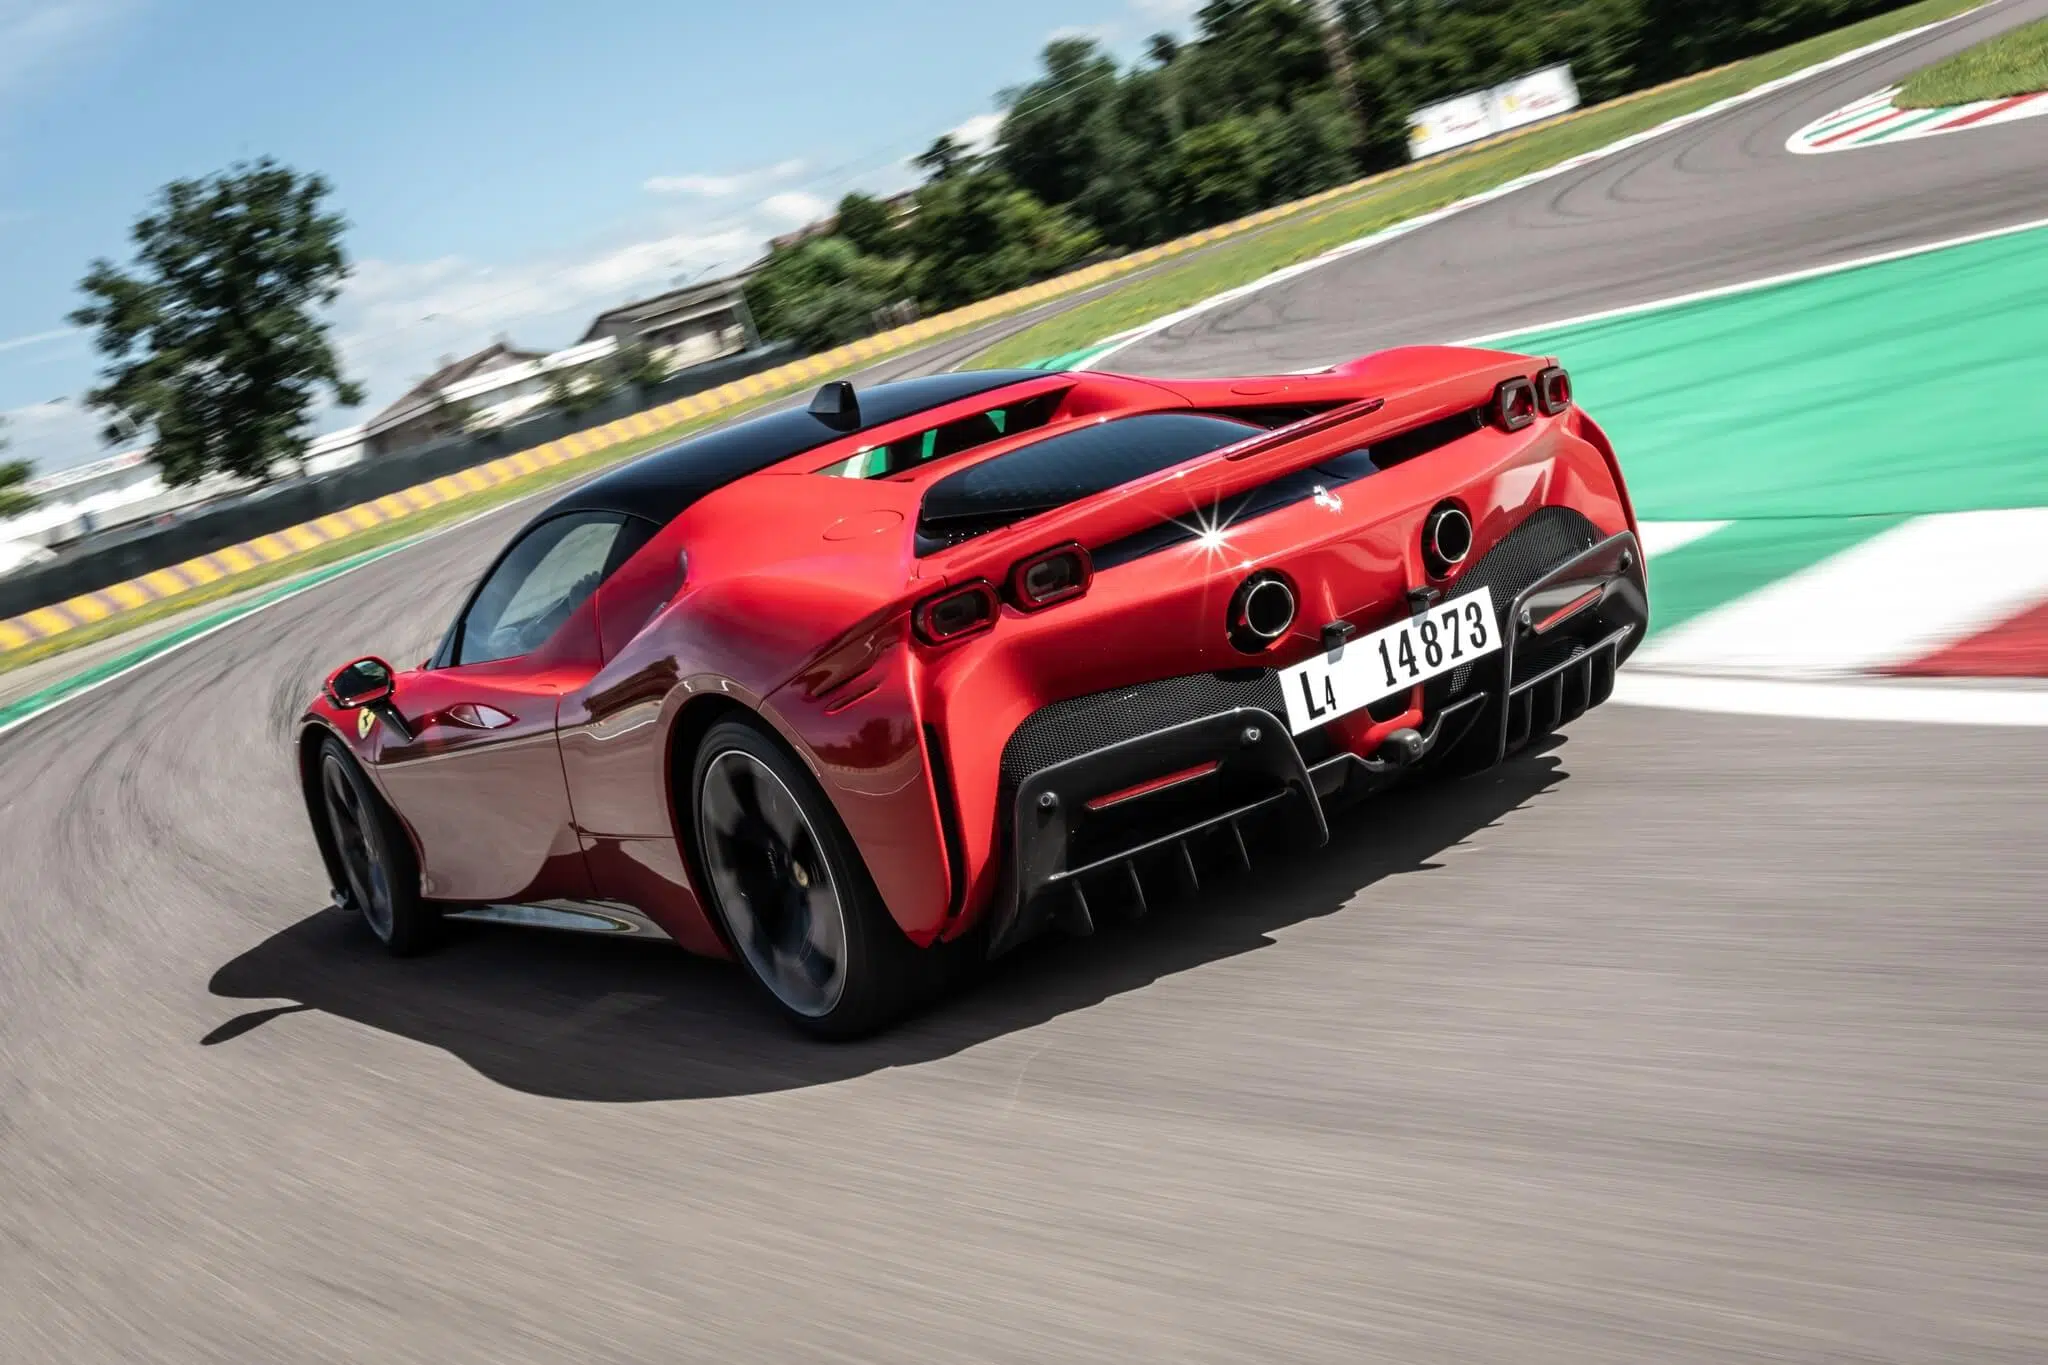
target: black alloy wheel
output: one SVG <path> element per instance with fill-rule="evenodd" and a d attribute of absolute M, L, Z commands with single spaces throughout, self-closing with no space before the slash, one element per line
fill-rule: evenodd
<path fill-rule="evenodd" d="M 319 762 L 319 791 L 339 884 L 335 888 L 338 906 L 358 914 L 377 939 L 394 955 L 409 956 L 431 947 L 438 937 L 439 917 L 419 898 L 417 866 L 407 837 L 339 740 L 330 737 L 322 746 Z"/>
<path fill-rule="evenodd" d="M 707 906 L 743 968 L 789 1021 L 820 1038 L 847 1039 L 872 1033 L 946 984 L 964 955 L 955 944 L 918 949 L 890 915 L 836 812 L 814 778 L 763 725 L 746 718 L 716 723 L 700 743 L 691 771 L 692 831 Z"/>

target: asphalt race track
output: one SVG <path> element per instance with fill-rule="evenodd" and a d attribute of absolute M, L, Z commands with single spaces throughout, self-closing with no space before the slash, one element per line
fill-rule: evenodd
<path fill-rule="evenodd" d="M 2038 122 L 2015 124 L 1881 148 L 1802 158 L 1785 152 L 1786 139 L 1807 123 L 2011 26 L 2048 17 L 2048 0 L 2003 0 L 1968 18 L 1780 93 L 1684 129 L 1184 322 L 1114 354 L 1102 366 L 1139 374 L 1214 375 L 1290 372 L 1347 359 L 1377 348 L 1495 334 L 2048 218 L 2048 134 Z"/>
<path fill-rule="evenodd" d="M 2043 787 L 2048 734 L 1740 719 L 1610 707 L 1496 774 L 1353 812 L 1325 855 L 1276 867 L 1087 942 L 1044 944 L 969 996 L 875 1043 L 832 1049 L 797 1041 L 750 1000 L 736 971 L 657 949 L 479 928 L 437 957 L 392 964 L 331 911 L 284 755 L 292 716 L 326 667 L 364 651 L 417 660 L 520 509 L 442 535 L 247 619 L 0 739 L 0 1362 L 1187 1361 L 2037 1361 L 2048 1355 L 2048 1072 Z M 2048 214 L 2048 148 L 2036 124 L 1795 163 L 1779 149 L 1799 124 L 1999 25 L 2048 13 L 2030 0 L 1367 254 L 1120 356 L 1119 369 L 1294 369 L 1392 341 L 1483 332 Z"/>

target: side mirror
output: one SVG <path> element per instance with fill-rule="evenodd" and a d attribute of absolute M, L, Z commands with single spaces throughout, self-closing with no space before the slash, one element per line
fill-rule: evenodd
<path fill-rule="evenodd" d="M 396 679 L 389 664 L 375 657 L 364 657 L 338 670 L 328 678 L 322 689 L 327 700 L 337 708 L 348 711 L 369 711 L 385 722 L 406 742 L 411 742 L 416 736 L 403 715 L 392 703 Z"/>
<path fill-rule="evenodd" d="M 390 700 L 394 689 L 394 675 L 389 665 L 376 657 L 364 657 L 338 670 L 327 679 L 323 689 L 328 700 L 338 708 L 346 710 L 359 709 Z"/>

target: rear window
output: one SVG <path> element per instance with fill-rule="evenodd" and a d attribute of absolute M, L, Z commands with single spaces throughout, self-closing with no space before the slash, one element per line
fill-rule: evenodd
<path fill-rule="evenodd" d="M 923 498 L 918 529 L 921 553 L 928 553 L 1142 478 L 1260 434 L 1262 429 L 1252 423 L 1198 414 L 1179 412 L 1143 414 L 1100 423 L 1058 434 L 964 469 L 934 483 Z"/>
<path fill-rule="evenodd" d="M 884 445 L 869 447 L 814 472 L 832 476 L 859 479 L 883 478 L 914 469 L 924 464 L 965 452 L 1017 433 L 1043 427 L 1051 421 L 1067 391 L 1059 390 L 940 425 Z"/>

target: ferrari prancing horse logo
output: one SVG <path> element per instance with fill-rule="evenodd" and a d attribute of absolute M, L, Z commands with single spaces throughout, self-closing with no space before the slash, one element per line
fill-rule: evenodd
<path fill-rule="evenodd" d="M 357 727 L 359 738 L 367 740 L 377 721 L 374 713 L 367 709 L 360 709 L 358 713 Z"/>

